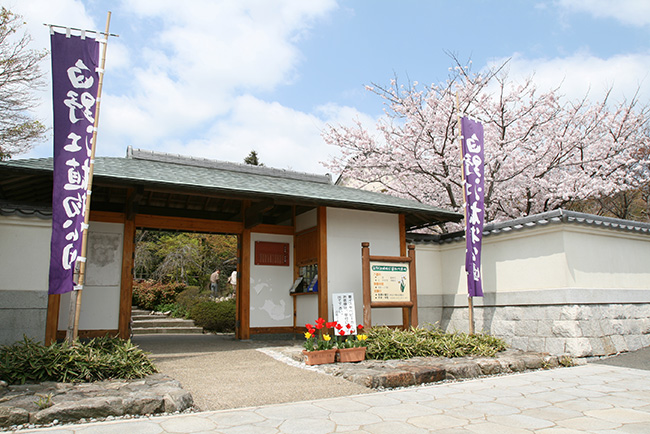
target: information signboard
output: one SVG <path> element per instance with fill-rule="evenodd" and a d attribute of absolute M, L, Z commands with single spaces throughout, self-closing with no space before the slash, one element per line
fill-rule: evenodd
<path fill-rule="evenodd" d="M 398 263 L 370 261 L 371 281 L 371 302 L 388 302 L 405 301 L 407 302 L 411 300 L 410 294 L 409 263 Z"/>

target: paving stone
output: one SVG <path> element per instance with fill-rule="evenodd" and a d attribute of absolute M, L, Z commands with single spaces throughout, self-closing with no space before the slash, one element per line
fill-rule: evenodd
<path fill-rule="evenodd" d="M 170 418 L 166 418 L 158 423 L 167 433 L 196 433 L 208 430 L 213 430 L 217 427 L 215 423 L 207 418 L 190 415 L 183 415 L 185 416 Z"/>
<path fill-rule="evenodd" d="M 315 420 L 311 418 L 300 418 L 296 419 L 289 419 L 280 425 L 279 429 L 284 434 L 302 434 L 306 433 L 315 434 L 327 434 L 332 432 L 335 428 L 335 423 L 331 421 L 319 419 Z"/>
<path fill-rule="evenodd" d="M 585 415 L 592 417 L 622 424 L 627 423 L 650 423 L 650 413 L 626 408 L 610 408 L 612 409 L 593 410 L 584 412 Z"/>
<path fill-rule="evenodd" d="M 525 429 L 530 430 L 535 430 L 552 427 L 556 424 L 551 421 L 521 414 L 516 414 L 514 415 L 490 415 L 486 417 L 486 421 L 490 422 L 508 427 Z"/>
<path fill-rule="evenodd" d="M 215 422 L 218 428 L 222 428 L 257 423 L 266 420 L 265 418 L 251 411 L 229 411 L 227 412 L 222 412 L 209 416 L 209 419 Z"/>
<path fill-rule="evenodd" d="M 357 428 L 363 425 L 378 423 L 384 421 L 381 417 L 368 411 L 351 411 L 347 412 L 338 412 L 333 414 L 328 418 L 337 425 L 357 426 Z"/>
<path fill-rule="evenodd" d="M 556 422 L 557 426 L 578 430 L 582 430 L 586 432 L 593 432 L 597 430 L 606 430 L 617 429 L 621 427 L 621 423 L 616 423 L 592 417 L 583 416 L 580 417 L 562 420 Z"/>

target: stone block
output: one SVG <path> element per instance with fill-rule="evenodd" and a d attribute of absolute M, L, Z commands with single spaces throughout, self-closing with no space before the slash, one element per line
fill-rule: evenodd
<path fill-rule="evenodd" d="M 518 349 L 524 351 L 528 351 L 528 337 L 520 337 L 516 336 L 507 340 L 507 342 L 510 346 L 511 348 Z"/>
<path fill-rule="evenodd" d="M 530 337 L 528 340 L 528 351 L 544 352 L 545 350 L 545 344 L 546 338 L 544 337 Z"/>
<path fill-rule="evenodd" d="M 593 355 L 591 344 L 588 338 L 578 337 L 574 338 L 566 338 L 566 352 L 573 357 L 585 357 Z"/>
<path fill-rule="evenodd" d="M 113 397 L 94 397 L 73 401 L 63 402 L 37 412 L 30 415 L 30 423 L 41 424 L 51 423 L 54 419 L 62 422 L 70 422 L 78 420 L 82 418 L 101 418 L 111 416 L 119 416 L 123 414 L 123 404 L 121 398 Z"/>
<path fill-rule="evenodd" d="M 583 320 L 578 323 L 583 337 L 600 337 L 604 335 L 602 328 L 600 324 L 600 320 Z"/>
<path fill-rule="evenodd" d="M 561 321 L 554 321 L 552 328 L 552 332 L 553 336 L 563 337 L 570 338 L 575 338 L 583 336 L 581 331 L 577 321 L 559 320 Z"/>
<path fill-rule="evenodd" d="M 629 351 L 634 351 L 643 348 L 643 341 L 640 335 L 625 335 L 624 338 L 627 345 Z"/>
<path fill-rule="evenodd" d="M 181 389 L 176 390 L 172 390 L 167 393 L 163 397 L 163 406 L 164 412 L 171 413 L 178 411 L 183 411 L 193 406 L 193 399 L 190 393 Z"/>
<path fill-rule="evenodd" d="M 553 325 L 553 321 L 547 319 L 545 320 L 541 320 L 537 322 L 537 327 L 536 336 L 543 337 L 551 337 L 553 334 L 552 329 Z"/>
<path fill-rule="evenodd" d="M 481 369 L 477 363 L 467 361 L 469 362 L 460 362 L 451 364 L 446 367 L 446 378 L 451 379 L 468 378 L 472 378 L 477 377 L 481 375 Z"/>
<path fill-rule="evenodd" d="M 415 384 L 423 384 L 432 383 L 444 380 L 446 376 L 446 369 L 434 366 L 400 366 L 400 368 L 412 373 L 414 377 Z"/>
<path fill-rule="evenodd" d="M 616 352 L 616 353 L 628 351 L 628 346 L 624 336 L 615 334 L 610 336 L 610 338 L 615 348 Z"/>
<path fill-rule="evenodd" d="M 518 337 L 526 337 L 537 336 L 538 325 L 539 321 L 530 319 L 525 321 L 515 321 L 515 335 Z"/>
<path fill-rule="evenodd" d="M 387 388 L 402 387 L 411 386 L 415 384 L 415 377 L 413 373 L 408 371 L 393 371 L 384 373 L 378 375 L 373 378 L 373 388 Z"/>
<path fill-rule="evenodd" d="M 493 359 L 481 359 L 476 361 L 483 375 L 494 375 L 499 374 L 505 372 L 503 365 L 497 360 Z"/>
<path fill-rule="evenodd" d="M 24 409 L 16 407 L 12 407 L 0 406 L 0 428 L 6 428 L 10 427 L 14 425 L 20 425 L 25 424 L 29 422 L 29 412 Z"/>
<path fill-rule="evenodd" d="M 498 321 L 493 321 L 491 329 L 491 333 L 498 336 L 507 337 L 512 337 L 516 336 L 515 329 L 515 321 L 506 321 L 500 320 Z"/>
<path fill-rule="evenodd" d="M 545 347 L 544 351 L 550 354 L 555 355 L 561 355 L 566 353 L 566 338 L 554 337 L 548 337 L 545 341 Z"/>

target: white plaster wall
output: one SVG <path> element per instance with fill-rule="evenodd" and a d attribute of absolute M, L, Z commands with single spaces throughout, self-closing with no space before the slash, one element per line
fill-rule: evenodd
<path fill-rule="evenodd" d="M 293 280 L 293 236 L 287 235 L 265 234 L 251 233 L 251 259 L 250 266 L 251 270 L 250 283 L 250 327 L 270 327 L 293 326 L 293 301 L 289 293 Z M 261 241 L 289 243 L 290 260 L 288 266 L 260 266 L 254 264 L 255 241 Z"/>
<path fill-rule="evenodd" d="M 568 270 L 568 284 L 573 287 L 580 288 L 606 288 L 617 290 L 650 289 L 650 236 L 638 235 L 621 231 L 602 229 L 596 230 L 585 227 L 573 226 L 567 226 L 564 232 L 564 246 L 566 250 Z"/>
<path fill-rule="evenodd" d="M 45 335 L 48 295 L 48 278 L 51 230 L 51 220 L 34 217 L 12 216 L 0 216 L 0 345 L 10 345 L 26 336 L 37 341 L 43 342 Z"/>
<path fill-rule="evenodd" d="M 51 232 L 51 220 L 31 217 L 0 216 L 0 290 L 25 291 L 48 291 L 48 282 Z"/>
<path fill-rule="evenodd" d="M 118 328 L 121 276 L 124 225 L 119 223 L 90 222 L 87 254 L 87 270 L 86 283 L 83 289 L 79 322 L 79 330 L 113 330 Z M 59 330 L 67 329 L 70 298 L 70 293 L 61 295 L 61 305 L 59 315 Z"/>
<path fill-rule="evenodd" d="M 295 232 L 297 233 L 302 231 L 317 226 L 317 210 L 313 209 L 301 214 L 296 216 L 295 228 Z"/>
<path fill-rule="evenodd" d="M 302 327 L 308 323 L 313 324 L 318 315 L 318 298 L 317 293 L 308 293 L 308 295 L 299 295 L 295 297 L 297 302 L 296 321 L 296 327 Z"/>
<path fill-rule="evenodd" d="M 327 250 L 328 282 L 328 309 L 330 318 L 332 318 L 332 295 L 336 293 L 350 292 L 354 293 L 357 323 L 363 323 L 363 305 L 361 257 L 361 242 L 370 242 L 370 255 L 393 256 L 399 256 L 400 252 L 399 237 L 399 215 L 373 212 L 332 208 L 327 208 Z M 402 318 L 401 309 L 392 308 L 372 309 L 372 319 L 374 325 L 393 325 L 402 324 Z"/>
<path fill-rule="evenodd" d="M 541 289 L 550 293 L 564 288 L 577 289 L 646 290 L 650 288 L 650 237 L 602 228 L 595 228 L 570 225 L 554 225 L 550 227 L 527 229 L 509 234 L 493 235 L 484 238 L 482 264 L 484 293 L 498 296 L 510 293 L 525 297 L 522 293 L 529 292 L 529 297 L 539 297 Z M 440 295 L 460 299 L 466 296 L 466 279 L 464 268 L 465 242 L 455 242 L 450 244 L 436 245 L 421 244 L 416 246 L 418 293 L 424 295 Z M 482 300 L 476 297 L 475 302 L 481 304 Z M 614 297 L 611 301 L 620 301 Z"/>

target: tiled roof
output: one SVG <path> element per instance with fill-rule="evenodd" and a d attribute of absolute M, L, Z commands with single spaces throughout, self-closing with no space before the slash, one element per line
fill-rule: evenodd
<path fill-rule="evenodd" d="M 650 235 L 650 223 L 646 223 L 607 217 L 559 209 L 551 211 L 498 223 L 490 223 L 484 226 L 483 236 L 490 236 L 514 232 L 536 227 L 558 224 L 575 224 L 602 227 L 617 230 Z M 441 235 L 417 234 L 407 234 L 407 240 L 413 242 L 441 244 L 465 240 L 464 231 Z"/>
<path fill-rule="evenodd" d="M 113 157 L 97 157 L 95 161 L 94 179 L 105 181 L 113 180 L 118 182 L 138 185 L 161 186 L 190 190 L 255 198 L 264 198 L 296 203 L 368 210 L 396 213 L 415 214 L 432 222 L 449 221 L 459 221 L 463 215 L 410 200 L 379 193 L 333 185 L 329 177 L 262 167 L 183 157 L 176 155 L 136 150 L 129 150 L 127 158 Z M 52 171 L 52 158 L 12 160 L 0 163 L 0 171 L 4 165 L 14 169 L 24 169 L 30 171 Z"/>

